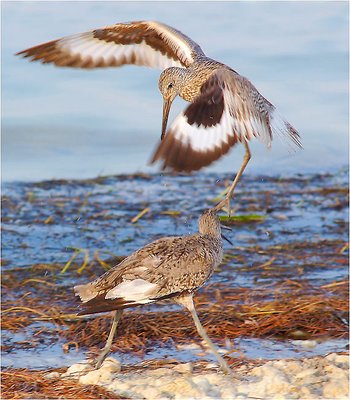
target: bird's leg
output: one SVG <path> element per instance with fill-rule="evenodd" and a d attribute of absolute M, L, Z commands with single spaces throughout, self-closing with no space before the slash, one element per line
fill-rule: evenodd
<path fill-rule="evenodd" d="M 243 143 L 245 147 L 245 153 L 242 164 L 233 181 L 227 192 L 226 197 L 213 208 L 218 211 L 227 205 L 227 209 L 229 216 L 231 212 L 230 204 L 230 201 L 232 197 L 234 190 L 237 185 L 239 180 L 245 169 L 251 157 L 251 155 L 249 147 L 247 141 L 244 141 Z"/>
<path fill-rule="evenodd" d="M 96 369 L 100 368 L 100 367 L 108 354 L 110 350 L 113 340 L 117 326 L 122 314 L 122 310 L 116 310 L 113 317 L 113 321 L 112 324 L 107 341 L 105 345 L 105 346 L 97 359 L 96 365 Z"/>
<path fill-rule="evenodd" d="M 215 346 L 208 336 L 204 328 L 201 324 L 195 309 L 192 295 L 187 295 L 176 299 L 176 302 L 182 305 L 189 310 L 195 324 L 197 330 L 199 334 L 202 338 L 207 344 L 215 356 L 223 372 L 227 374 L 233 375 L 231 370 L 226 362 L 220 355 L 217 350 Z"/>

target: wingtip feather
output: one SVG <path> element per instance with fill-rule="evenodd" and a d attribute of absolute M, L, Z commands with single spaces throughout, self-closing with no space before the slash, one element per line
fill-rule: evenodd
<path fill-rule="evenodd" d="M 291 144 L 294 149 L 298 148 L 302 149 L 301 137 L 298 131 L 287 121 L 275 110 L 271 114 L 271 126 L 273 133 L 283 138 L 289 139 L 289 144 Z"/>

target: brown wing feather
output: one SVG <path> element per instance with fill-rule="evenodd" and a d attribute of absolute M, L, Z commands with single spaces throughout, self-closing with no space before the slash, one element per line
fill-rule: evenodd
<path fill-rule="evenodd" d="M 145 246 L 128 257 L 96 280 L 85 285 L 79 285 L 74 288 L 77 295 L 79 295 L 82 301 L 80 314 L 90 314 L 135 306 L 177 296 L 181 293 L 195 290 L 206 282 L 217 263 L 216 255 L 220 250 L 220 243 L 213 244 L 208 238 L 198 235 L 192 235 L 184 237 L 169 237 L 160 239 Z M 141 279 L 156 285 L 156 290 L 138 301 L 126 300 L 122 298 L 106 299 L 106 294 L 123 282 Z M 210 250 L 212 246 L 219 246 L 214 249 Z"/>
<path fill-rule="evenodd" d="M 17 53 L 34 61 L 39 60 L 44 63 L 52 63 L 58 66 L 85 68 L 95 68 L 120 66 L 126 64 L 131 64 L 162 68 L 173 66 L 179 66 L 188 67 L 193 61 L 196 56 L 204 54 L 198 44 L 175 29 L 164 24 L 148 21 L 136 21 L 138 22 L 122 23 L 113 25 L 80 34 L 69 36 L 32 47 Z"/>
<path fill-rule="evenodd" d="M 156 149 L 152 157 L 151 162 L 161 161 L 161 168 L 182 172 L 191 172 L 207 166 L 228 152 L 237 142 L 248 141 L 255 137 L 270 146 L 274 135 L 281 135 L 290 140 L 293 145 L 301 147 L 300 137 L 298 133 L 289 123 L 279 116 L 273 105 L 259 93 L 249 80 L 241 76 L 236 72 L 228 68 L 218 68 L 202 85 L 199 96 L 180 114 L 176 118 L 169 128 L 166 134 Z"/>
<path fill-rule="evenodd" d="M 144 305 L 136 302 L 128 302 L 122 299 L 116 299 L 112 300 L 108 299 L 105 299 L 103 295 L 100 295 L 85 303 L 80 304 L 79 307 L 80 311 L 76 315 L 87 315 L 105 312 L 113 311 L 119 309 L 131 308 L 137 306 Z M 152 302 L 152 299 L 148 304 L 153 302 L 158 301 L 169 299 L 177 296 L 186 292 L 185 290 L 181 292 L 176 292 L 155 298 Z"/>

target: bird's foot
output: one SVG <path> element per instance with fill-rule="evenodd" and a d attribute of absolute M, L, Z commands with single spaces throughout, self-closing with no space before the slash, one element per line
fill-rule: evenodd
<path fill-rule="evenodd" d="M 220 363 L 220 368 L 224 375 L 226 375 L 232 378 L 237 380 L 242 381 L 243 377 L 233 372 L 231 368 L 229 366 L 223 358 Z"/>
<path fill-rule="evenodd" d="M 214 208 L 217 211 L 222 210 L 226 212 L 227 212 L 228 216 L 230 216 L 232 215 L 234 210 L 232 210 L 230 203 L 230 196 L 225 195 L 227 196 L 217 204 Z"/>
<path fill-rule="evenodd" d="M 95 368 L 96 370 L 100 368 L 106 358 L 108 354 L 108 351 L 102 351 L 100 355 L 98 357 L 95 364 Z"/>

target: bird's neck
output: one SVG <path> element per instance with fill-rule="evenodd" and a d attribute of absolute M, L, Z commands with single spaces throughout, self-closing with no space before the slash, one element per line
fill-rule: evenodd
<path fill-rule="evenodd" d="M 209 230 L 203 230 L 199 232 L 202 235 L 206 235 L 211 236 L 217 238 L 221 240 L 221 232 L 220 228 L 219 230 L 211 230 L 207 229 Z"/>
<path fill-rule="evenodd" d="M 197 69 L 195 64 L 187 68 L 181 68 L 181 72 L 182 78 L 178 88 L 179 96 L 188 102 L 192 102 L 200 93 L 200 89 L 203 84 L 208 78 L 213 71 L 201 67 L 200 65 Z"/>
<path fill-rule="evenodd" d="M 181 82 L 179 86 L 179 96 L 188 102 L 192 102 L 200 93 L 201 88 L 204 83 L 215 70 L 219 68 L 225 67 L 225 65 L 217 62 L 206 57 L 202 57 L 197 59 L 194 63 L 187 68 L 181 68 Z"/>
<path fill-rule="evenodd" d="M 220 225 L 218 225 L 214 224 L 210 226 L 208 225 L 201 225 L 200 223 L 199 229 L 199 233 L 202 235 L 208 235 L 213 237 L 218 238 L 221 240 L 221 230 Z"/>

